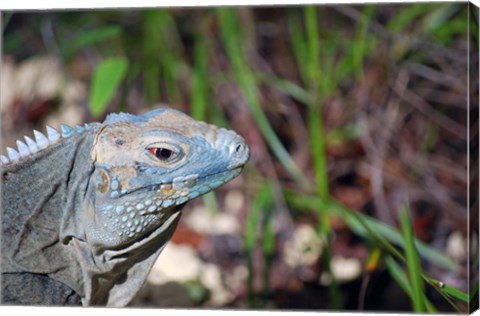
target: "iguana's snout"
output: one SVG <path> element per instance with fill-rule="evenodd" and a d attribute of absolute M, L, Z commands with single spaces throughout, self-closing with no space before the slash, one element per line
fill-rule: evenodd
<path fill-rule="evenodd" d="M 214 142 L 214 147 L 220 150 L 226 150 L 230 158 L 230 163 L 229 168 L 232 169 L 239 167 L 241 167 L 249 160 L 250 154 L 249 146 L 248 146 L 243 137 L 240 136 L 234 132 L 223 128 L 220 128 L 217 133 L 216 140 L 210 140 Z"/>

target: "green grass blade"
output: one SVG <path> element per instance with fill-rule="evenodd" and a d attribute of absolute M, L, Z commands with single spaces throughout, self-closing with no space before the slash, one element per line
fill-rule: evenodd
<path fill-rule="evenodd" d="M 246 282 L 248 301 L 250 307 L 257 307 L 258 302 L 255 298 L 255 294 L 253 282 L 254 278 L 253 259 L 253 254 L 257 244 L 259 223 L 261 220 L 262 212 L 266 209 L 270 207 L 273 201 L 270 184 L 266 181 L 258 192 L 254 199 L 246 220 L 244 235 L 244 242 L 246 255 L 247 267 L 249 273 Z M 268 247 L 271 245 L 264 244 L 263 247 Z"/>
<path fill-rule="evenodd" d="M 186 65 L 182 58 L 182 48 L 178 33 L 176 22 L 169 10 L 161 9 L 151 9 L 143 12 L 143 33 L 142 44 L 144 63 L 144 93 L 146 98 L 149 103 L 154 103 L 159 101 L 160 97 L 160 80 L 165 87 L 166 97 L 164 98 L 166 102 L 181 102 L 181 95 L 178 82 L 180 74 L 178 70 Z"/>
<path fill-rule="evenodd" d="M 426 3 L 420 3 L 404 6 L 398 8 L 398 13 L 394 15 L 394 17 L 389 21 L 386 28 L 392 32 L 398 32 L 404 30 L 423 15 L 432 9 L 432 4 Z"/>
<path fill-rule="evenodd" d="M 470 302 L 469 301 L 469 297 L 468 293 L 466 293 L 447 284 L 444 284 L 441 288 L 441 290 L 450 296 L 454 298 L 462 301 L 466 303 Z"/>
<path fill-rule="evenodd" d="M 207 86 L 208 81 L 207 70 L 207 66 L 209 50 L 205 36 L 203 32 L 199 32 L 195 38 L 194 51 L 194 64 L 193 69 L 192 98 L 191 113 L 193 118 L 203 121 L 206 120 L 206 108 L 208 95 Z"/>
<path fill-rule="evenodd" d="M 264 300 L 268 297 L 269 292 L 270 280 L 270 273 L 272 264 L 274 259 L 276 239 L 274 227 L 274 222 L 271 217 L 272 213 L 270 207 L 265 215 L 263 229 L 262 250 L 264 259 L 263 278 L 263 290 Z"/>
<path fill-rule="evenodd" d="M 160 93 L 161 65 L 158 59 L 158 57 L 162 50 L 162 39 L 158 34 L 161 27 L 159 15 L 157 10 L 147 10 L 143 12 L 142 27 L 142 39 L 141 44 L 142 44 L 143 76 L 143 91 L 145 99 L 149 103 L 154 103 L 160 101 Z"/>
<path fill-rule="evenodd" d="M 219 210 L 219 208 L 217 202 L 217 198 L 215 192 L 216 191 L 211 191 L 202 196 L 203 201 L 206 207 L 207 207 L 211 214 L 218 214 Z"/>
<path fill-rule="evenodd" d="M 129 64 L 128 60 L 125 58 L 107 58 L 98 65 L 93 75 L 92 84 L 89 97 L 89 109 L 94 116 L 98 116 L 104 112 L 126 74 Z"/>
<path fill-rule="evenodd" d="M 361 214 L 351 210 L 343 206 L 334 200 L 330 200 L 328 203 L 329 210 L 347 220 L 349 225 L 355 232 L 364 237 L 369 237 L 369 236 L 362 221 L 366 223 L 376 233 L 397 246 L 404 247 L 404 242 L 401 234 L 394 228 L 367 215 Z M 450 259 L 449 257 L 418 240 L 415 240 L 415 244 L 419 251 L 420 255 L 432 263 L 442 268 L 453 271 L 457 268 L 457 264 Z"/>
<path fill-rule="evenodd" d="M 417 250 L 414 241 L 414 234 L 410 216 L 405 209 L 404 209 L 399 212 L 399 218 L 403 237 L 405 245 L 405 253 L 409 279 L 412 290 L 412 297 L 413 307 L 416 312 L 425 312 L 426 308 L 424 300 L 424 284 L 422 278 L 422 270 Z"/>
<path fill-rule="evenodd" d="M 389 272 L 392 277 L 403 290 L 408 294 L 411 299 L 413 295 L 413 291 L 410 285 L 407 280 L 408 279 L 405 273 L 398 263 L 389 255 L 384 256 L 384 261 Z M 424 295 L 424 299 L 426 306 L 426 308 L 429 313 L 435 313 L 438 311 L 433 304 Z"/>
<path fill-rule="evenodd" d="M 423 277 L 426 282 L 427 282 L 433 287 L 441 294 L 445 297 L 446 296 L 454 298 L 468 304 L 470 298 L 469 294 L 449 285 L 442 282 L 433 278 L 427 277 L 429 276 L 424 275 Z M 453 303 L 452 306 L 456 307 Z"/>
<path fill-rule="evenodd" d="M 281 142 L 273 129 L 261 107 L 258 94 L 255 77 L 248 64 L 245 60 L 241 48 L 242 46 L 238 39 L 242 37 L 236 32 L 241 29 L 241 25 L 238 20 L 235 10 L 228 8 L 221 8 L 217 11 L 221 30 L 221 34 L 224 45 L 233 68 L 234 76 L 240 87 L 245 97 L 251 113 L 272 151 L 292 177 L 304 187 L 308 187 L 308 181 L 305 177 Z"/>
<path fill-rule="evenodd" d="M 332 199 L 325 201 L 315 196 L 309 196 L 286 192 L 286 199 L 288 204 L 294 209 L 313 210 L 317 208 L 324 208 L 332 215 L 336 215 L 343 219 L 348 226 L 358 235 L 366 239 L 370 239 L 402 261 L 406 262 L 406 256 L 400 253 L 393 245 L 396 245 L 406 249 L 404 238 L 397 230 L 371 217 L 351 210 Z M 413 241 L 419 253 L 424 259 L 441 268 L 453 271 L 457 270 L 457 265 L 451 259 L 420 241 L 417 240 L 412 237 Z M 420 270 L 420 276 L 427 282 L 438 290 L 439 292 L 454 309 L 461 312 L 461 310 L 449 297 L 451 296 L 463 301 L 467 297 L 465 293 L 452 290 L 448 286 L 447 288 L 451 293 L 449 294 L 441 289 L 438 282 L 426 276 Z M 428 311 L 434 310 L 429 304 L 424 293 L 422 293 L 422 297 L 424 304 Z"/>
<path fill-rule="evenodd" d="M 327 166 L 325 133 L 323 123 L 322 103 L 330 89 L 331 80 L 326 75 L 333 64 L 329 58 L 323 58 L 324 63 L 321 64 L 321 59 L 320 48 L 321 44 L 318 27 L 318 17 L 317 6 L 306 6 L 304 9 L 304 16 L 306 27 L 306 59 L 304 62 L 306 66 L 303 77 L 308 79 L 307 84 L 308 89 L 311 96 L 311 101 L 308 105 L 308 116 L 307 121 L 314 174 L 317 195 L 322 199 L 327 199 L 329 195 L 328 166 Z M 331 231 L 329 214 L 327 210 L 320 208 L 317 211 L 319 223 L 319 229 L 320 237 L 325 240 L 327 245 L 324 249 L 321 259 L 321 266 L 324 272 L 331 277 L 332 281 L 328 286 L 329 296 L 329 306 L 333 309 L 341 308 L 339 287 L 331 271 L 330 263 L 331 259 Z M 324 45 L 323 49 L 326 50 L 328 46 Z"/>
<path fill-rule="evenodd" d="M 327 133 L 326 137 L 326 141 L 327 145 L 339 145 L 344 143 L 348 141 L 354 140 L 356 139 L 366 132 L 366 127 L 363 123 L 359 122 L 355 122 L 353 123 L 347 124 L 337 129 L 331 130 Z"/>
<path fill-rule="evenodd" d="M 440 4 L 428 12 L 423 20 L 422 31 L 426 33 L 433 33 L 437 29 L 450 22 L 451 17 L 456 14 L 459 8 L 458 4 L 450 3 L 443 3 L 445 4 Z M 466 24 L 464 28 L 466 32 Z"/>
<path fill-rule="evenodd" d="M 168 101 L 176 103 L 181 102 L 181 92 L 179 88 L 180 74 L 178 70 L 182 68 L 185 64 L 182 58 L 182 47 L 178 32 L 177 25 L 172 12 L 169 10 L 160 9 L 162 10 L 158 10 L 158 15 L 160 26 L 160 30 L 163 44 L 162 51 L 157 55 L 161 64 L 164 75 L 164 80 L 168 97 Z"/>
<path fill-rule="evenodd" d="M 246 221 L 244 241 L 245 246 L 248 251 L 252 250 L 255 246 L 257 242 L 257 232 L 258 224 L 260 220 L 260 216 L 263 209 L 269 206 L 272 202 L 271 188 L 268 182 L 265 182 L 262 186 L 258 191 L 258 193 L 254 199 Z"/>
<path fill-rule="evenodd" d="M 317 193 L 321 198 L 326 198 L 329 192 L 325 144 L 323 124 L 323 118 L 321 104 L 324 96 L 321 85 L 320 48 L 318 29 L 317 8 L 314 6 L 306 6 L 304 9 L 306 23 L 307 37 L 307 47 L 308 57 L 306 61 L 308 65 L 307 69 L 308 73 L 304 76 L 308 78 L 310 85 L 309 89 L 312 96 L 312 102 L 309 107 L 308 124 L 310 138 L 310 142 L 313 159 Z M 320 221 L 323 232 L 328 233 L 329 229 L 327 217 L 321 216 Z"/>
<path fill-rule="evenodd" d="M 291 42 L 291 45 L 296 62 L 299 69 L 299 73 L 304 82 L 309 82 L 309 78 L 307 77 L 308 69 L 308 64 L 304 61 L 307 60 L 307 43 L 302 27 L 300 16 L 296 14 L 293 10 L 288 16 L 288 20 L 289 38 Z"/>
<path fill-rule="evenodd" d="M 262 73 L 255 73 L 254 75 L 258 81 L 276 89 L 281 92 L 298 101 L 305 104 L 308 104 L 312 102 L 310 93 L 302 87 L 289 80 L 279 78 L 271 75 L 267 75 Z"/>
<path fill-rule="evenodd" d="M 479 289 L 479 283 L 477 282 L 472 288 L 469 297 L 469 304 L 473 304 L 472 303 L 476 298 L 478 301 Z"/>
<path fill-rule="evenodd" d="M 403 270 L 397 263 L 393 257 L 389 255 L 385 255 L 384 261 L 389 272 L 392 277 L 407 294 L 411 297 L 412 297 L 413 293 L 412 288 L 407 280 L 407 277 Z"/>
<path fill-rule="evenodd" d="M 459 313 L 465 313 L 465 308 L 464 308 L 456 303 L 452 300 L 450 295 L 449 295 L 444 291 L 441 289 L 446 286 L 445 285 L 444 283 L 429 277 L 424 274 L 422 276 L 425 282 L 426 282 L 435 289 L 436 289 L 439 294 Z"/>
<path fill-rule="evenodd" d="M 208 81 L 207 71 L 208 55 L 209 51 L 206 38 L 203 32 L 198 32 L 195 38 L 194 51 L 194 56 L 192 76 L 191 114 L 193 118 L 203 121 L 207 121 L 207 113 L 208 91 L 207 87 Z M 215 192 L 212 191 L 203 196 L 204 202 L 212 212 L 217 213 L 218 211 L 218 206 L 216 202 Z"/>
<path fill-rule="evenodd" d="M 92 30 L 82 32 L 82 33 L 73 39 L 68 41 L 63 42 L 64 44 L 60 47 L 60 51 L 62 55 L 65 59 L 69 59 L 76 51 L 83 47 L 106 41 L 106 40 L 117 37 L 120 37 L 122 33 L 122 28 L 116 24 L 107 26 L 96 28 Z"/>
<path fill-rule="evenodd" d="M 375 5 L 364 5 L 362 17 L 358 27 L 356 35 L 352 45 L 353 47 L 351 51 L 352 55 L 352 69 L 356 75 L 357 79 L 363 79 L 363 71 L 364 67 L 363 64 L 365 56 L 369 55 L 368 46 L 368 41 L 367 36 L 369 23 L 373 16 L 375 12 Z"/>
<path fill-rule="evenodd" d="M 303 62 L 307 62 L 306 77 L 308 78 L 311 85 L 311 92 L 318 93 L 321 73 L 320 64 L 320 44 L 318 30 L 317 8 L 314 6 L 306 6 L 304 9 L 306 28 L 307 37 L 306 35 L 307 51 L 307 59 Z"/>

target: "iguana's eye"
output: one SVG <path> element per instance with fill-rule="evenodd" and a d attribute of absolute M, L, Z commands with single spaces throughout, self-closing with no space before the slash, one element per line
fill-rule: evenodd
<path fill-rule="evenodd" d="M 148 149 L 154 156 L 160 160 L 165 161 L 175 156 L 175 152 L 172 150 L 166 148 L 156 147 L 152 147 Z"/>
<path fill-rule="evenodd" d="M 163 166 L 169 166 L 169 167 L 174 165 L 180 161 L 185 157 L 185 151 L 181 146 L 164 141 L 157 141 L 149 144 L 145 147 L 147 154 L 148 158 Z"/>

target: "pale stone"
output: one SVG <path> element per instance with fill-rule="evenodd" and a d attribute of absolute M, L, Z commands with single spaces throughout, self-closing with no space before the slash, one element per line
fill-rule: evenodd
<path fill-rule="evenodd" d="M 462 262 L 466 260 L 467 252 L 467 241 L 463 235 L 460 231 L 453 231 L 449 236 L 446 243 L 446 254 L 450 257 L 457 262 Z"/>
<path fill-rule="evenodd" d="M 202 264 L 193 248 L 187 245 L 179 245 L 169 242 L 166 246 L 154 265 L 148 277 L 148 282 L 155 284 L 162 284 L 171 281 L 183 282 L 197 279 L 200 274 Z"/>
<path fill-rule="evenodd" d="M 331 267 L 331 271 L 335 279 L 339 281 L 349 281 L 357 278 L 361 274 L 362 270 L 362 265 L 359 259 L 355 258 L 348 258 L 341 256 L 334 256 L 331 261 L 330 265 Z"/>
<path fill-rule="evenodd" d="M 225 208 L 227 212 L 234 214 L 238 214 L 241 210 L 245 202 L 244 199 L 244 194 L 242 191 L 238 190 L 231 190 L 226 194 L 225 199 Z"/>
<path fill-rule="evenodd" d="M 311 226 L 306 224 L 302 224 L 296 227 L 291 238 L 285 242 L 283 250 L 286 263 L 291 267 L 302 266 L 307 266 L 313 264 L 321 255 L 324 243 L 318 235 L 314 228 Z"/>
<path fill-rule="evenodd" d="M 216 234 L 234 234 L 240 232 L 240 226 L 239 222 L 236 217 L 229 213 L 221 212 L 223 213 L 213 214 L 206 206 L 198 206 L 193 209 L 184 219 L 184 221 L 188 227 L 198 233 L 203 234 L 215 235 Z"/>
<path fill-rule="evenodd" d="M 204 264 L 202 268 L 201 267 L 202 272 L 200 278 L 202 284 L 210 290 L 210 298 L 207 305 L 214 306 L 221 306 L 229 302 L 232 298 L 231 293 L 223 286 L 222 279 L 222 274 L 219 267 L 213 264 Z"/>

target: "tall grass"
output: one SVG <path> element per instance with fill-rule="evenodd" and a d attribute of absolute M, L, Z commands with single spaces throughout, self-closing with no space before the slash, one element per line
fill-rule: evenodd
<path fill-rule="evenodd" d="M 269 183 L 265 182 L 254 198 L 252 205 L 245 224 L 244 241 L 246 252 L 246 260 L 249 273 L 247 279 L 247 297 L 249 306 L 257 308 L 266 306 L 266 299 L 269 293 L 270 267 L 275 249 L 275 235 L 270 218 L 273 199 L 271 187 Z M 260 240 L 263 252 L 263 258 L 265 265 L 262 272 L 263 276 L 263 291 L 262 295 L 257 295 L 254 286 L 255 271 L 253 263 L 255 250 Z"/>
<path fill-rule="evenodd" d="M 425 312 L 426 310 L 424 291 L 425 290 L 422 278 L 422 269 L 416 247 L 414 243 L 414 237 L 413 226 L 411 223 L 410 215 L 406 209 L 400 211 L 399 215 L 403 238 L 405 242 L 405 253 L 407 268 L 411 290 L 411 296 L 413 303 L 413 308 L 415 312 Z"/>
<path fill-rule="evenodd" d="M 241 89 L 251 113 L 264 137 L 275 155 L 296 181 L 306 187 L 307 181 L 302 172 L 295 163 L 276 134 L 262 109 L 255 76 L 247 61 L 242 50 L 243 45 L 241 41 L 242 35 L 240 31 L 242 28 L 235 9 L 227 8 L 222 8 L 218 10 L 218 16 L 221 35 L 227 55 L 230 61 L 234 78 Z"/>
<path fill-rule="evenodd" d="M 401 212 L 402 232 L 369 216 L 348 209 L 331 198 L 325 201 L 316 196 L 299 196 L 295 194 L 286 194 L 289 205 L 294 209 L 301 209 L 306 210 L 315 209 L 320 206 L 329 210 L 331 215 L 336 215 L 343 219 L 354 232 L 380 248 L 389 255 L 384 257 L 390 273 L 393 277 L 412 299 L 413 306 L 416 311 L 424 311 L 435 312 L 434 308 L 427 298 L 422 283 L 425 282 L 433 288 L 458 312 L 464 312 L 463 308 L 454 301 L 467 303 L 469 299 L 468 294 L 445 284 L 425 274 L 419 265 L 419 257 L 438 267 L 453 272 L 458 268 L 457 264 L 444 254 L 435 250 L 431 247 L 416 239 L 413 233 L 411 221 L 405 211 Z M 407 266 L 408 275 L 407 282 L 402 276 L 406 273 L 396 264 L 391 260 L 398 260 Z M 420 257 L 416 255 L 417 251 Z"/>
<path fill-rule="evenodd" d="M 180 39 L 175 21 L 170 11 L 161 9 L 163 10 L 148 10 L 144 12 L 142 45 L 143 55 L 143 67 L 144 79 L 143 81 L 146 100 L 150 103 L 158 102 L 162 85 L 165 85 L 165 90 L 168 94 L 166 98 L 166 102 L 177 103 L 181 103 L 182 99 L 179 87 L 181 72 L 180 70 L 185 64 L 183 53 L 183 47 Z"/>
<path fill-rule="evenodd" d="M 314 172 L 314 177 L 316 184 L 316 193 L 323 200 L 329 196 L 328 169 L 326 157 L 326 133 L 323 126 L 323 121 L 322 104 L 326 98 L 328 92 L 328 76 L 325 69 L 325 64 L 320 64 L 320 50 L 321 46 L 318 28 L 317 8 L 313 6 L 307 6 L 304 10 L 304 15 L 306 27 L 306 37 L 305 35 L 307 55 L 305 72 L 303 76 L 306 80 L 311 97 L 311 101 L 308 105 L 308 128 L 310 136 L 310 143 Z M 328 287 L 329 291 L 329 295 L 330 307 L 334 309 L 340 308 L 340 295 L 337 283 L 330 269 L 331 255 L 331 234 L 330 217 L 327 209 L 322 208 L 318 208 L 319 230 L 320 235 L 325 241 L 325 247 L 322 256 L 322 268 L 331 281 Z M 299 36 L 298 32 L 295 36 Z"/>

